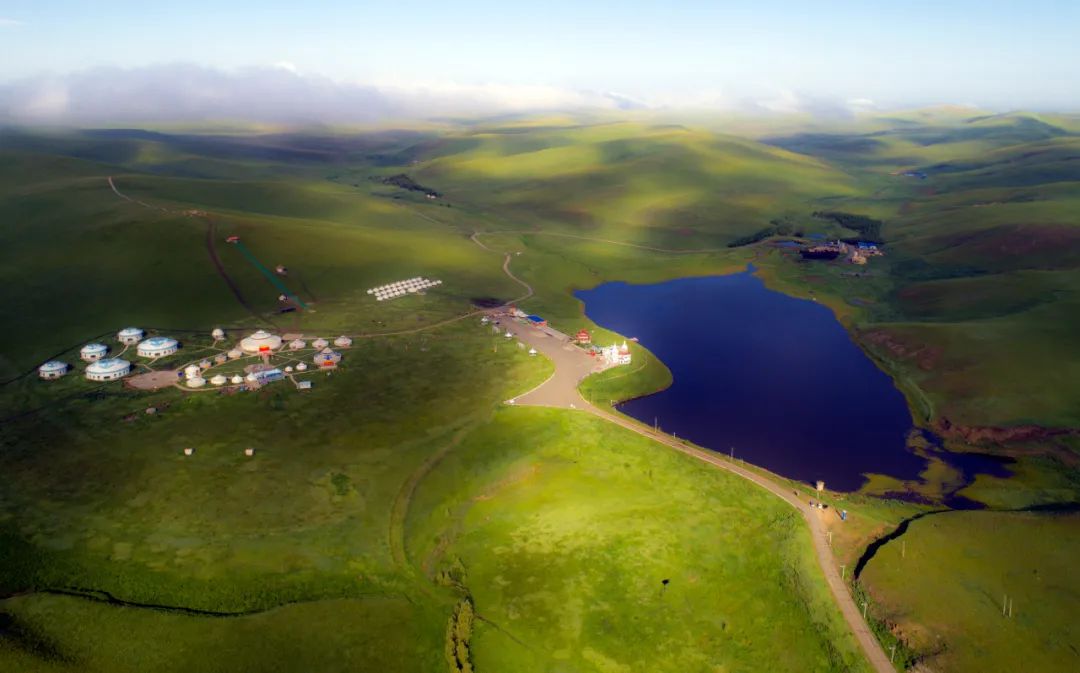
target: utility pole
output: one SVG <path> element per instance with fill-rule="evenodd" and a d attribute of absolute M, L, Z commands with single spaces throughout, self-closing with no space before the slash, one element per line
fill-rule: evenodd
<path fill-rule="evenodd" d="M 906 541 L 902 540 L 902 559 L 906 557 Z"/>
<path fill-rule="evenodd" d="M 846 565 L 842 564 L 841 563 L 842 580 L 845 580 L 846 576 Z"/>
<path fill-rule="evenodd" d="M 863 608 L 863 615 L 864 621 L 866 618 L 868 604 L 865 600 L 862 604 Z"/>
<path fill-rule="evenodd" d="M 894 660 L 895 653 L 896 647 L 896 643 L 894 643 L 891 648 L 890 655 L 890 662 L 891 664 Z"/>
<path fill-rule="evenodd" d="M 734 460 L 734 448 L 732 447 L 730 447 L 730 457 L 733 462 Z"/>
<path fill-rule="evenodd" d="M 832 531 L 830 530 L 826 532 L 828 540 L 828 543 L 831 547 L 832 541 Z"/>
<path fill-rule="evenodd" d="M 1007 594 L 1003 596 L 1003 601 L 1002 616 L 1005 617 L 1006 615 L 1007 607 L 1008 603 L 1008 599 Z"/>
<path fill-rule="evenodd" d="M 1009 607 L 1008 614 L 1009 618 L 1013 618 L 1013 604 L 1014 600 L 1010 597 L 1009 603 Z"/>

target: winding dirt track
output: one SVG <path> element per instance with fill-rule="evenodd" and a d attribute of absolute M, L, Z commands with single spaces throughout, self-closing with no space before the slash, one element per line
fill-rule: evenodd
<path fill-rule="evenodd" d="M 797 510 L 810 528 L 816 557 L 836 602 L 873 668 L 879 673 L 891 673 L 895 670 L 878 641 L 869 628 L 836 568 L 823 523 L 817 513 L 784 486 L 711 452 L 696 448 L 624 417 L 594 406 L 580 395 L 578 386 L 583 378 L 595 370 L 595 361 L 578 348 L 529 326 L 510 321 L 502 327 L 552 360 L 556 370 L 549 379 L 532 390 L 507 401 L 509 403 L 581 410 L 649 438 L 693 458 L 733 473 L 758 485 Z M 671 254 L 696 254 L 712 252 L 716 250 L 673 250 L 554 232 L 501 231 L 472 233 L 471 240 L 483 249 L 496 254 L 500 252 L 485 245 L 478 237 L 491 234 L 542 234 L 630 247 Z M 491 311 L 477 310 L 427 326 L 392 332 L 357 335 L 361 338 L 410 334 L 425 331 Z M 535 294 L 533 288 L 510 271 L 511 253 L 504 253 L 502 268 L 507 276 L 526 290 L 525 294 L 507 303 L 521 302 Z M 147 208 L 170 212 L 166 209 L 132 199 L 118 190 L 110 176 L 108 181 L 111 188 L 120 198 Z M 216 259 L 216 254 L 210 246 L 212 259 Z M 223 276 L 232 288 L 231 281 Z M 212 226 L 207 235 L 212 236 Z"/>

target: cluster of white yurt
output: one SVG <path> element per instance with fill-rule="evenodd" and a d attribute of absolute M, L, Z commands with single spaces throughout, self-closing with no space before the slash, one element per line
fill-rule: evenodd
<path fill-rule="evenodd" d="M 144 330 L 136 327 L 127 327 L 120 330 L 117 334 L 117 338 L 119 342 L 125 345 L 134 345 L 143 339 L 144 335 Z"/>
<path fill-rule="evenodd" d="M 344 348 L 349 347 L 353 344 L 352 339 L 347 336 L 343 335 L 338 337 L 334 341 L 334 345 L 337 347 Z"/>
<path fill-rule="evenodd" d="M 68 371 L 68 365 L 61 361 L 52 360 L 44 363 L 38 368 L 39 378 L 47 380 L 56 379 L 65 375 Z"/>
<path fill-rule="evenodd" d="M 442 280 L 431 280 L 420 277 L 416 277 L 410 279 L 376 287 L 368 290 L 367 293 L 373 295 L 379 301 L 383 301 L 410 294 L 419 292 L 428 288 L 441 285 Z"/>
<path fill-rule="evenodd" d="M 80 351 L 80 356 L 84 361 L 93 362 L 104 358 L 108 351 L 108 347 L 106 345 L 99 343 L 91 343 L 82 347 Z"/>
<path fill-rule="evenodd" d="M 244 352 L 253 354 L 268 353 L 280 349 L 282 345 L 282 337 L 272 334 L 260 329 L 252 334 L 241 340 L 240 347 Z"/>
<path fill-rule="evenodd" d="M 131 365 L 128 361 L 118 358 L 106 358 L 97 360 L 88 365 L 85 371 L 85 375 L 88 380 L 95 381 L 108 381 L 120 379 L 129 374 L 131 369 Z"/>
<path fill-rule="evenodd" d="M 175 339 L 168 337 L 160 336 L 156 336 L 143 340 L 137 347 L 136 352 L 140 357 L 151 358 L 159 358 L 174 354 L 179 350 L 179 342 Z"/>

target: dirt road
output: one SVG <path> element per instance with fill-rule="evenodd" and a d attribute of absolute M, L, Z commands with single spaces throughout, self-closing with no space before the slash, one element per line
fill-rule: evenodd
<path fill-rule="evenodd" d="M 878 641 L 871 631 L 841 577 L 828 542 L 825 526 L 815 510 L 785 486 L 712 452 L 689 446 L 682 441 L 612 412 L 592 405 L 581 396 L 577 387 L 581 380 L 595 369 L 596 361 L 582 350 L 548 335 L 536 328 L 506 319 L 500 319 L 500 332 L 510 331 L 515 337 L 509 341 L 519 340 L 550 358 L 555 366 L 555 371 L 549 379 L 534 389 L 507 401 L 508 404 L 545 406 L 580 410 L 594 415 L 663 444 L 679 452 L 733 473 L 758 485 L 796 509 L 810 528 L 816 557 L 836 602 L 874 669 L 879 673 L 890 673 L 895 670 Z"/>

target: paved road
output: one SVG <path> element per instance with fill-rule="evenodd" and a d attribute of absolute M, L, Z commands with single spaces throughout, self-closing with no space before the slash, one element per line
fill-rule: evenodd
<path fill-rule="evenodd" d="M 499 322 L 500 334 L 510 332 L 515 337 L 505 339 L 509 345 L 521 341 L 549 358 L 555 366 L 554 372 L 550 378 L 534 389 L 517 396 L 507 403 L 566 408 L 586 409 L 589 405 L 578 392 L 578 384 L 591 373 L 598 370 L 598 360 L 587 355 L 579 348 L 532 326 L 520 323 L 504 316 L 494 316 Z"/>
<path fill-rule="evenodd" d="M 816 510 L 789 489 L 762 475 L 745 468 L 715 453 L 689 446 L 674 438 L 612 412 L 592 405 L 582 398 L 577 389 L 579 382 L 595 368 L 596 361 L 582 350 L 554 338 L 531 326 L 500 318 L 500 329 L 504 334 L 507 329 L 516 337 L 509 342 L 521 341 L 551 359 L 555 366 L 555 373 L 538 387 L 507 402 L 512 404 L 546 406 L 582 410 L 650 438 L 687 455 L 738 475 L 765 489 L 798 510 L 810 528 L 817 559 L 836 602 L 874 669 L 880 673 L 891 673 L 895 670 L 878 641 L 871 631 L 841 577 L 827 539 L 825 526 Z"/>

